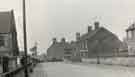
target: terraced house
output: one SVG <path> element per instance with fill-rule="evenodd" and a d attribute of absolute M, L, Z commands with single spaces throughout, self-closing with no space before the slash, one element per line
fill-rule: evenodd
<path fill-rule="evenodd" d="M 72 49 L 73 51 L 71 44 L 67 42 L 66 42 L 65 38 L 62 38 L 60 42 L 59 43 L 55 37 L 53 40 L 53 41 L 52 45 L 48 48 L 47 53 L 48 58 L 51 59 L 59 59 L 57 60 L 70 59 L 71 58 L 73 54 L 72 53 Z"/>
<path fill-rule="evenodd" d="M 123 44 L 124 43 L 120 40 L 119 39 L 116 35 L 107 29 L 101 26 L 100 27 L 100 23 L 96 21 L 95 23 L 94 21 L 94 28 L 93 30 L 92 26 L 88 26 L 88 30 L 87 33 L 81 35 L 78 31 L 76 34 L 76 41 L 73 41 L 70 43 L 64 41 L 66 40 L 62 39 L 61 42 L 57 42 L 57 40 L 55 39 L 53 39 L 53 44 L 49 47 L 47 52 L 48 56 L 52 58 L 56 58 L 61 59 L 66 58 L 70 59 L 69 58 L 73 60 L 76 60 L 80 58 L 91 58 L 100 57 L 115 56 L 119 56 L 123 55 L 123 52 L 121 51 Z M 126 52 L 126 56 L 128 54 L 127 50 Z M 125 51 L 124 54 L 125 56 Z"/>
<path fill-rule="evenodd" d="M 94 22 L 94 28 L 93 30 L 91 26 L 88 27 L 88 32 L 86 34 L 80 35 L 80 33 L 78 33 L 76 34 L 78 49 L 79 47 L 80 56 L 83 58 L 87 58 L 101 56 L 115 56 L 119 54 L 118 51 L 119 53 L 119 49 L 120 47 L 123 43 L 119 40 L 117 36 L 110 31 L 103 27 L 101 27 L 99 22 Z"/>

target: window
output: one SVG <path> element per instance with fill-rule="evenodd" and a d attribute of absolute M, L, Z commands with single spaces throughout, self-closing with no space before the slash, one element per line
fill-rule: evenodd
<path fill-rule="evenodd" d="M 2 63 L 2 57 L 0 57 L 0 66 Z"/>
<path fill-rule="evenodd" d="M 83 43 L 83 47 L 85 50 L 85 40 Z"/>
<path fill-rule="evenodd" d="M 87 39 L 85 42 L 85 48 L 87 49 L 88 48 L 87 43 Z"/>
<path fill-rule="evenodd" d="M 81 46 L 82 49 L 85 49 L 86 47 L 87 42 L 86 41 L 82 41 Z"/>
<path fill-rule="evenodd" d="M 129 31 L 128 34 L 128 38 L 131 39 L 132 37 L 132 31 Z"/>
<path fill-rule="evenodd" d="M 0 36 L 0 47 L 3 47 L 5 44 L 4 40 L 4 36 Z"/>
<path fill-rule="evenodd" d="M 81 43 L 81 47 L 83 50 L 84 46 L 84 43 L 82 41 Z"/>

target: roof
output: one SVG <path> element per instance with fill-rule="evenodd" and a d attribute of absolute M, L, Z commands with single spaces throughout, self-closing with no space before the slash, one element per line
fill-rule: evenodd
<path fill-rule="evenodd" d="M 80 41 L 83 40 L 85 40 L 90 38 L 98 32 L 101 28 L 100 28 L 96 30 L 92 30 L 92 31 L 82 35 L 80 39 Z"/>
<path fill-rule="evenodd" d="M 135 30 L 135 22 L 129 26 L 126 30 L 128 33 L 128 31 L 132 31 Z"/>
<path fill-rule="evenodd" d="M 53 44 L 53 46 L 61 47 L 65 49 L 69 49 L 73 47 L 68 43 L 67 42 L 63 43 L 59 42 L 60 43 Z"/>
<path fill-rule="evenodd" d="M 71 44 L 67 42 L 64 43 L 58 42 L 54 44 L 53 44 L 48 48 L 47 52 L 49 52 L 51 50 L 52 51 L 53 49 L 53 52 L 60 52 L 60 49 L 63 53 L 65 50 L 69 50 L 74 48 L 75 47 Z"/>
<path fill-rule="evenodd" d="M 9 33 L 13 31 L 15 31 L 15 23 L 13 9 L 12 11 L 8 11 L 0 12 L 0 33 Z"/>
<path fill-rule="evenodd" d="M 100 27 L 100 28 L 96 30 L 92 30 L 91 32 L 84 34 L 81 36 L 80 41 L 82 40 L 86 40 L 89 39 L 97 34 L 99 31 L 104 30 L 112 34 L 113 34 L 113 33 L 109 31 L 105 28 L 104 27 Z"/>

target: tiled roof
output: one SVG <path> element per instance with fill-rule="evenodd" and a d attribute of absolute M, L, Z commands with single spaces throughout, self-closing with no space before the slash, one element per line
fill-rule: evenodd
<path fill-rule="evenodd" d="M 83 40 L 85 40 L 90 38 L 96 34 L 101 28 L 100 28 L 96 30 L 93 30 L 90 32 L 82 35 L 80 39 L 80 41 Z"/>
<path fill-rule="evenodd" d="M 15 23 L 14 18 L 13 11 L 9 11 L 5 12 L 0 12 L 0 33 L 8 33 L 13 31 L 14 29 L 15 31 Z"/>
<path fill-rule="evenodd" d="M 110 34 L 114 34 L 113 33 L 109 31 L 105 28 L 104 27 L 100 27 L 100 28 L 96 30 L 92 30 L 91 32 L 84 34 L 81 36 L 80 41 L 82 40 L 86 40 L 91 38 L 92 37 L 96 35 L 97 36 L 103 36 L 96 33 L 98 33 L 98 32 L 102 30 L 102 31 L 106 31 L 110 33 Z"/>

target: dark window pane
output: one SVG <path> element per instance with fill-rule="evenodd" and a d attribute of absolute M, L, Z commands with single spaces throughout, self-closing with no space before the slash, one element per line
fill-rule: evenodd
<path fill-rule="evenodd" d="M 0 47 L 4 46 L 4 40 L 0 40 Z"/>

